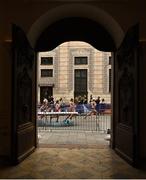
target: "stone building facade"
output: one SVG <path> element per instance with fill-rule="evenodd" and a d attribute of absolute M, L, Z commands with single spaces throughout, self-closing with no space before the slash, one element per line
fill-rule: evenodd
<path fill-rule="evenodd" d="M 94 47 L 87 43 L 78 41 L 69 41 L 71 42 L 66 42 L 60 45 L 51 51 L 38 53 L 38 103 L 42 103 L 41 102 L 45 96 L 46 98 L 52 95 L 55 99 L 59 99 L 61 96 L 65 101 L 69 101 L 70 98 L 74 98 L 79 95 L 83 96 L 85 94 L 89 100 L 91 94 L 95 99 L 99 96 L 105 99 L 106 102 L 110 103 L 111 93 L 111 52 L 102 52 L 95 49 Z"/>

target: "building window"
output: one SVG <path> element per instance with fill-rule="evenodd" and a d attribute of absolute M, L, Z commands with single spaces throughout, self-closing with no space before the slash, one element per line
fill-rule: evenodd
<path fill-rule="evenodd" d="M 74 64 L 77 65 L 84 65 L 88 64 L 88 58 L 86 57 L 75 57 L 75 59 Z"/>
<path fill-rule="evenodd" d="M 41 65 L 53 65 L 53 57 L 41 57 Z"/>
<path fill-rule="evenodd" d="M 41 69 L 41 77 L 53 77 L 53 69 Z"/>
<path fill-rule="evenodd" d="M 111 92 L 111 69 L 109 69 L 109 92 Z"/>
<path fill-rule="evenodd" d="M 86 95 L 87 98 L 87 69 L 75 69 L 74 74 L 74 95 L 75 97 L 82 96 Z"/>
<path fill-rule="evenodd" d="M 109 65 L 111 65 L 111 56 L 109 56 Z"/>
<path fill-rule="evenodd" d="M 52 87 L 45 86 L 41 86 L 40 89 L 40 102 L 42 103 L 44 98 L 49 99 L 47 98 L 53 96 L 53 87 L 51 86 Z"/>

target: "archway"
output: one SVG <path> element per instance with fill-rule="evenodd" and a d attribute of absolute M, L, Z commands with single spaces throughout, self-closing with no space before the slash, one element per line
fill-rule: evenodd
<path fill-rule="evenodd" d="M 113 19 L 113 17 L 103 10 L 99 8 L 90 5 L 80 4 L 68 4 L 70 5 L 65 5 L 59 6 L 55 8 L 50 10 L 43 15 L 38 19 L 32 25 L 27 35 L 32 47 L 35 47 L 36 42 L 38 38 L 45 29 L 52 24 L 62 19 L 74 17 L 83 18 L 89 19 L 96 22 L 105 28 L 106 31 L 110 34 L 114 41 L 117 48 L 119 46 L 124 36 L 124 33 L 122 29 L 118 23 Z"/>
<path fill-rule="evenodd" d="M 58 46 L 60 44 L 67 41 L 74 41 L 78 40 L 79 41 L 83 41 L 87 42 L 97 49 L 103 51 L 115 51 L 116 49 L 116 45 L 111 35 L 103 26 L 96 22 L 90 19 L 86 18 L 75 17 L 71 17 L 69 18 L 65 18 L 55 22 L 47 27 L 41 34 L 38 38 L 34 47 L 35 51 L 44 51 L 51 50 Z"/>
<path fill-rule="evenodd" d="M 114 19 L 109 15 L 105 12 L 97 8 L 91 6 L 79 4 L 73 4 L 71 5 L 61 6 L 54 9 L 38 19 L 32 26 L 28 34 L 28 37 L 33 47 L 36 51 L 45 50 L 48 48 L 47 42 L 46 39 L 47 35 L 52 36 L 56 35 L 56 28 L 64 32 L 68 33 L 67 35 L 59 34 L 62 35 L 58 42 L 53 43 L 53 40 L 47 38 L 53 46 L 50 46 L 49 48 L 54 48 L 60 43 L 65 41 L 69 39 L 74 40 L 84 40 L 90 43 L 94 46 L 102 49 L 106 51 L 115 51 L 119 46 L 123 37 L 123 32 L 120 27 Z M 123 125 L 121 133 L 126 130 L 127 132 L 126 136 L 123 134 L 121 136 L 117 136 L 117 145 L 118 149 L 123 151 L 119 152 L 119 153 L 129 160 L 132 164 L 135 159 L 134 154 L 135 156 L 135 148 L 134 150 L 135 145 L 133 139 L 133 130 L 129 136 L 128 132 L 130 132 L 125 128 L 125 124 L 131 127 L 131 122 L 133 116 L 129 110 L 129 108 L 134 109 L 133 104 L 131 107 L 129 103 L 130 98 L 122 107 L 123 108 L 119 115 L 116 111 L 115 115 L 118 116 L 116 120 L 119 120 L 119 116 L 125 120 L 117 121 L 117 128 L 122 128 L 118 127 L 122 121 Z M 115 57 L 119 60 L 115 67 L 121 69 L 118 64 L 121 60 L 121 56 L 126 62 L 127 53 L 132 54 L 134 53 L 135 43 L 137 46 L 137 38 L 135 28 L 133 28 L 128 34 L 122 44 L 121 49 L 119 49 L 118 56 Z M 116 79 L 119 76 L 122 76 L 119 78 L 126 78 L 127 74 L 127 68 L 133 68 L 129 71 L 134 73 L 136 69 L 133 69 L 136 67 L 125 63 L 126 67 L 122 67 L 121 74 L 119 74 L 118 70 L 114 72 L 116 72 L 118 76 L 115 76 L 116 81 L 116 85 L 118 85 L 118 88 L 115 90 L 117 99 L 116 103 L 118 104 L 117 109 L 119 114 L 120 105 L 118 100 L 123 98 L 125 91 L 126 90 L 120 91 L 122 95 L 120 98 L 119 92 L 122 88 L 123 85 L 127 86 L 126 93 L 136 93 L 136 91 L 133 92 L 133 81 L 136 81 L 135 77 L 132 79 L 130 79 L 131 86 L 128 87 L 129 78 L 126 82 L 126 84 L 123 83 L 126 81 L 120 80 L 123 84 L 119 90 L 119 84 L 120 79 Z M 84 33 L 80 33 L 77 29 L 74 36 L 73 30 L 72 32 L 73 27 L 78 25 Z M 25 103 L 23 109 L 22 114 L 23 112 L 26 116 L 28 109 Z M 123 149 L 122 143 L 124 142 L 122 137 L 129 138 L 125 145 Z M 95 36 L 101 40 L 98 42 L 95 41 L 94 36 Z M 90 34 L 90 38 L 86 38 L 86 34 Z M 127 120 L 127 113 L 129 114 L 130 120 Z M 62 27 L 63 24 L 65 28 L 66 26 L 67 32 Z M 106 47 L 105 45 L 102 41 L 107 41 Z M 131 143 L 128 149 L 126 145 L 129 145 L 129 141 Z M 99 34 L 99 36 L 96 36 L 96 30 Z M 92 29 L 86 27 L 91 25 Z M 125 57 L 122 54 L 126 51 Z M 118 134 L 118 129 L 113 129 L 117 132 Z M 25 76 L 26 71 L 22 72 Z M 68 28 L 69 24 L 72 28 Z M 126 48 L 130 46 L 128 45 L 131 44 L 129 49 Z M 122 141 L 118 144 L 118 140 Z M 71 25 L 70 22 L 74 22 Z M 135 56 L 135 61 L 137 60 Z M 128 56 L 131 57 L 130 58 L 134 56 Z M 24 68 L 21 69 L 25 70 Z"/>
<path fill-rule="evenodd" d="M 124 34 L 121 28 L 115 20 L 107 13 L 105 11 L 95 7 L 83 4 L 72 4 L 70 5 L 60 6 L 48 12 L 43 15 L 33 24 L 28 33 L 28 37 L 32 45 L 36 51 L 43 51 L 50 50 L 54 48 L 63 42 L 70 40 L 79 40 L 87 42 L 94 46 L 97 49 L 104 51 L 115 51 L 120 44 L 123 38 Z M 55 36 L 55 41 L 53 40 Z"/>

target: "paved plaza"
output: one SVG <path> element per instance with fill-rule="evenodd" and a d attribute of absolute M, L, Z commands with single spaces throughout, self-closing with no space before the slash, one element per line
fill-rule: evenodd
<path fill-rule="evenodd" d="M 109 145 L 109 141 L 106 140 L 106 139 L 108 135 L 104 133 L 102 133 L 95 131 L 80 131 L 56 130 L 48 130 L 38 129 L 38 139 L 40 147 L 48 147 L 46 146 L 55 147 L 69 147 L 74 146 L 79 147 L 77 146 L 88 147 L 106 147 Z"/>
<path fill-rule="evenodd" d="M 110 116 L 97 116 L 99 117 L 94 116 L 90 116 L 86 118 L 85 116 L 77 116 L 72 119 L 73 124 L 71 125 L 62 126 L 62 122 L 65 117 L 63 116 L 60 117 L 58 122 L 56 122 L 56 119 L 53 119 L 50 125 L 50 117 L 48 116 L 41 121 L 43 122 L 39 122 L 38 131 L 38 143 L 41 147 L 44 146 L 48 146 L 48 145 L 52 147 L 59 146 L 82 146 L 86 147 L 97 146 L 101 147 L 108 146 L 110 142 L 106 140 L 107 134 L 107 129 L 110 129 L 110 123 L 111 121 Z M 40 123 L 44 122 L 43 123 L 43 124 Z"/>

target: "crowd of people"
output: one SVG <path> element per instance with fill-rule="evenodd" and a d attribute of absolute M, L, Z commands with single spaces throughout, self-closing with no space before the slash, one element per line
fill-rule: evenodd
<path fill-rule="evenodd" d="M 57 112 L 73 112 L 77 111 L 79 113 L 86 113 L 88 117 L 88 115 L 96 114 L 100 114 L 104 113 L 104 112 L 106 108 L 106 104 L 104 98 L 101 99 L 99 96 L 96 99 L 92 97 L 92 95 L 91 94 L 90 99 L 88 103 L 87 100 L 86 96 L 81 97 L 81 96 L 76 97 L 74 100 L 72 97 L 68 103 L 63 100 L 63 98 L 59 98 L 61 99 L 55 101 L 53 97 L 54 96 L 49 97 L 48 99 L 46 98 L 43 99 L 43 102 L 41 106 L 40 107 L 40 111 Z"/>
<path fill-rule="evenodd" d="M 64 101 L 63 103 L 63 99 L 61 98 L 55 102 L 53 97 L 52 96 L 49 100 L 45 98 L 44 97 L 43 103 L 40 108 L 40 111 L 54 112 L 75 112 L 76 110 L 76 106 L 74 102 L 74 100 L 75 99 L 71 98 L 69 103 L 67 105 Z M 58 122 L 59 117 L 60 116 L 56 113 L 56 115 L 54 115 L 50 116 L 51 119 L 55 117 L 56 118 L 56 122 Z M 73 116 L 73 114 L 69 114 L 71 115 L 68 115 L 64 121 L 67 121 L 69 119 L 71 120 Z M 43 116 L 42 114 L 42 116 L 41 119 Z"/>
<path fill-rule="evenodd" d="M 44 98 L 42 103 L 40 107 L 39 106 L 39 111 L 44 112 L 77 112 L 80 114 L 84 113 L 85 115 L 84 119 L 85 118 L 87 118 L 87 116 L 94 115 L 101 115 L 105 113 L 107 103 L 106 105 L 104 98 L 101 99 L 99 96 L 96 99 L 92 97 L 92 94 L 88 103 L 86 96 L 81 97 L 81 96 L 74 98 L 76 99 L 71 98 L 69 102 L 67 102 L 66 103 L 65 98 L 60 98 L 60 99 L 55 101 L 53 97 L 54 96 L 52 96 L 47 99 L 48 98 Z M 67 115 L 63 122 L 65 124 L 70 125 L 68 124 L 72 121 L 73 113 L 69 113 L 71 114 Z M 56 118 L 56 122 L 58 123 L 59 119 L 59 113 L 52 114 L 54 115 L 50 115 L 50 120 L 51 122 L 52 118 Z M 43 114 L 41 114 L 41 119 L 46 116 Z"/>

